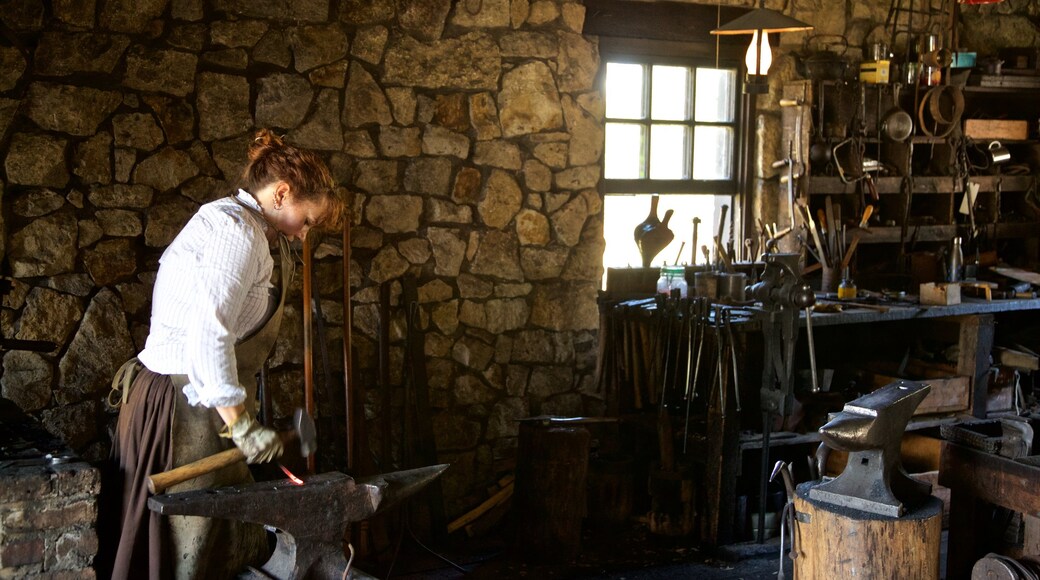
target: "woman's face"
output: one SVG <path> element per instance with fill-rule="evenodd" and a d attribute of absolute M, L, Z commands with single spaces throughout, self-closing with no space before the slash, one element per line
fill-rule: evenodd
<path fill-rule="evenodd" d="M 277 188 L 275 194 L 275 210 L 264 213 L 269 223 L 278 231 L 291 240 L 296 239 L 303 240 L 312 226 L 319 221 L 325 211 L 328 204 L 328 199 L 312 199 L 299 201 L 290 188 L 286 184 L 285 188 Z"/>

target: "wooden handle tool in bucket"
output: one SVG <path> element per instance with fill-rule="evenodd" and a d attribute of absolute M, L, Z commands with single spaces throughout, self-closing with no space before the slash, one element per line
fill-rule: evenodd
<path fill-rule="evenodd" d="M 158 494 L 175 485 L 218 470 L 244 460 L 246 455 L 236 446 L 226 450 L 164 472 L 159 473 L 149 476 L 147 482 L 149 491 L 153 494 Z M 313 453 L 316 447 L 316 432 L 313 420 L 310 415 L 301 409 L 297 409 L 294 418 L 294 430 L 282 434 L 283 442 L 287 443 L 293 439 L 298 439 L 301 447 L 301 455 L 308 457 Z"/>

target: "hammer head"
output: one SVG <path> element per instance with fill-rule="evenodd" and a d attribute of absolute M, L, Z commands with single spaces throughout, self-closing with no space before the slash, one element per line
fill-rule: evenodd
<path fill-rule="evenodd" d="M 314 422 L 310 415 L 302 408 L 295 409 L 293 425 L 299 440 L 301 455 L 306 458 L 311 456 L 316 450 L 317 446 L 316 431 Z"/>

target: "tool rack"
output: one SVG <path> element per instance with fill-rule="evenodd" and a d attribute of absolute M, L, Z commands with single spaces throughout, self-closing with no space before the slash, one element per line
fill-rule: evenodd
<path fill-rule="evenodd" d="M 859 246 L 847 262 L 855 279 L 868 287 L 915 290 L 919 283 L 942 278 L 940 263 L 945 248 L 956 235 L 964 239 L 966 263 L 988 264 L 998 260 L 1018 264 L 1034 264 L 1040 257 L 1040 209 L 1038 205 L 1036 173 L 1040 142 L 1034 126 L 1039 113 L 1036 89 L 972 86 L 952 86 L 946 94 L 957 94 L 963 101 L 963 119 L 952 124 L 947 134 L 926 134 L 915 117 L 915 133 L 901 142 L 882 136 L 885 112 L 900 106 L 915 115 L 923 103 L 908 86 L 900 93 L 887 84 L 805 80 L 784 83 L 783 101 L 796 104 L 781 108 L 782 146 L 791 148 L 796 167 L 796 204 L 806 208 L 810 216 L 827 213 L 827 236 L 835 236 L 838 248 L 847 248 L 855 237 Z M 962 126 L 969 120 L 999 117 L 1030 120 L 1028 134 L 1015 138 L 986 138 L 969 134 Z M 987 144 L 997 141 L 1010 151 L 1010 162 L 995 165 L 986 156 Z M 827 162 L 814 162 L 810 151 L 818 144 L 828 151 Z M 800 212 L 796 212 L 798 231 L 812 223 Z M 829 262 L 840 276 L 841 256 L 831 256 Z M 979 189 L 973 198 L 964 193 L 969 183 Z M 822 261 L 810 257 L 807 268 Z M 851 138 L 851 145 L 835 147 Z M 841 170 L 842 163 L 857 167 Z"/>

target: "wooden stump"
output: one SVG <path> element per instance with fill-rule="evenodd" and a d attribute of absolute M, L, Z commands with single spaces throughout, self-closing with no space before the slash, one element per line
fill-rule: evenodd
<path fill-rule="evenodd" d="M 582 521 L 586 514 L 586 491 L 589 447 L 591 437 L 587 429 L 580 427 L 545 425 L 533 421 L 520 423 L 514 509 L 517 516 L 517 548 L 528 562 L 560 562 L 573 560 L 580 551 Z"/>
<path fill-rule="evenodd" d="M 588 519 L 599 524 L 618 525 L 625 524 L 632 515 L 634 495 L 634 477 L 632 467 L 633 462 L 630 456 L 599 457 L 590 461 L 588 472 Z"/>
<path fill-rule="evenodd" d="M 899 518 L 891 518 L 821 503 L 808 498 L 808 492 L 814 482 L 798 485 L 795 503 L 797 512 L 796 537 L 795 542 L 797 557 L 794 561 L 794 574 L 796 579 L 841 578 L 866 578 L 882 580 L 897 578 L 905 580 L 938 580 L 942 516 L 942 502 L 931 496 L 921 505 Z"/>

